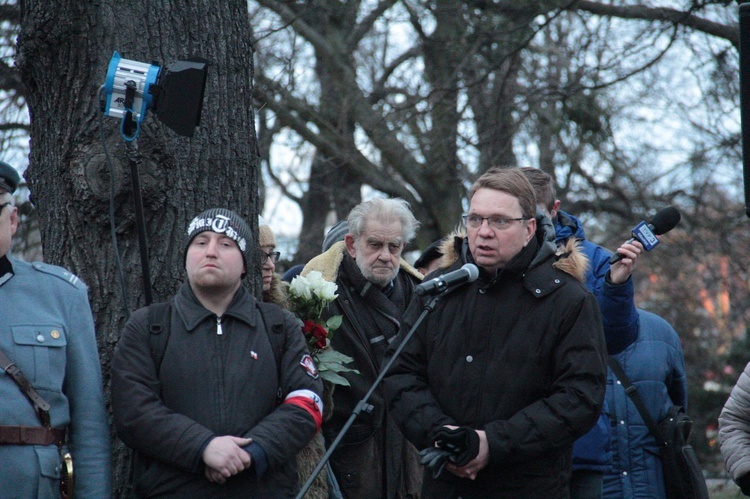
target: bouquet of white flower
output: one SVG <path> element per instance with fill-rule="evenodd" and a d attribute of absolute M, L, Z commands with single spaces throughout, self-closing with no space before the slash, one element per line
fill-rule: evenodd
<path fill-rule="evenodd" d="M 321 272 L 313 271 L 306 276 L 297 276 L 292 280 L 289 290 L 289 302 L 291 311 L 302 320 L 302 331 L 305 337 L 312 356 L 320 373 L 322 379 L 331 383 L 349 386 L 349 382 L 338 373 L 346 372 L 360 373 L 356 370 L 343 365 L 352 362 L 352 358 L 332 349 L 330 343 L 332 333 L 343 323 L 340 315 L 333 316 L 323 323 L 322 318 L 323 311 L 336 299 L 337 284 L 323 279 Z"/>

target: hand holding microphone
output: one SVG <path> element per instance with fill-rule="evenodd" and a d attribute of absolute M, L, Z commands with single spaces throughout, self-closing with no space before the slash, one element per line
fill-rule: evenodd
<path fill-rule="evenodd" d="M 679 223 L 681 216 L 679 212 L 676 208 L 669 206 L 656 213 L 649 223 L 643 221 L 636 226 L 632 231 L 632 239 L 627 242 L 637 241 L 641 243 L 646 251 L 650 251 L 659 244 L 658 236 L 670 231 Z M 611 265 L 621 260 L 625 256 L 619 253 L 615 253 L 610 260 Z"/>

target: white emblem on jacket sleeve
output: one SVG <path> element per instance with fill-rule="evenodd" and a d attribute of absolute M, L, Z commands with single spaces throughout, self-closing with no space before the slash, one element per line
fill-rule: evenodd
<path fill-rule="evenodd" d="M 319 373 L 315 364 L 312 358 L 309 354 L 306 354 L 301 357 L 300 364 L 310 377 L 314 379 L 318 379 Z"/>

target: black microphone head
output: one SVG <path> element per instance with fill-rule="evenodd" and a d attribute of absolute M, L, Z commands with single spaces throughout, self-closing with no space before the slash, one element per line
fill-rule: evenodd
<path fill-rule="evenodd" d="M 653 233 L 656 235 L 661 235 L 673 229 L 678 224 L 681 219 L 681 215 L 677 209 L 672 206 L 669 206 L 656 213 L 649 223 L 649 224 L 653 226 Z"/>

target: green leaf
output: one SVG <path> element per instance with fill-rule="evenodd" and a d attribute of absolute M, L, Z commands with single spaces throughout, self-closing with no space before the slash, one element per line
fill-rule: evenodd
<path fill-rule="evenodd" d="M 320 371 L 320 375 L 322 379 L 331 383 L 346 386 L 350 386 L 350 383 L 343 377 L 331 371 Z"/>
<path fill-rule="evenodd" d="M 330 348 L 326 348 L 317 355 L 317 359 L 322 363 L 351 363 L 354 359 L 342 353 L 337 351 Z"/>
<path fill-rule="evenodd" d="M 320 371 L 328 370 L 338 372 L 352 372 L 358 374 L 360 374 L 358 370 L 351 368 L 347 367 L 340 363 L 325 363 L 318 366 Z"/>
<path fill-rule="evenodd" d="M 336 315 L 329 318 L 326 323 L 326 326 L 329 331 L 333 331 L 337 329 L 341 326 L 342 322 L 342 316 L 340 315 Z"/>

